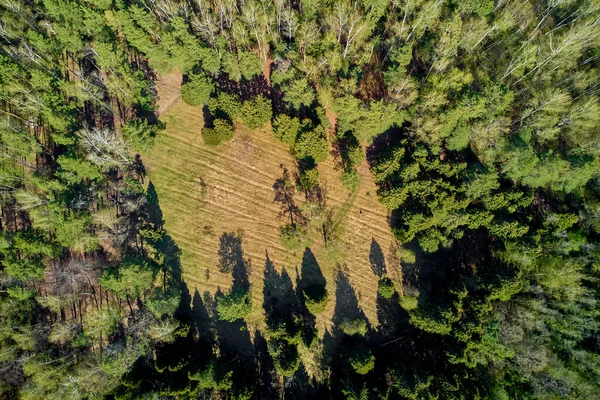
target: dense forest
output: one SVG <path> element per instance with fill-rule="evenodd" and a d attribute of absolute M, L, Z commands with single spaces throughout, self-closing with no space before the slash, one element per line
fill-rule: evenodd
<path fill-rule="evenodd" d="M 0 0 L 0 399 L 180 398 L 517 399 L 600 399 L 600 174 L 600 2 L 593 0 Z M 266 259 L 263 305 L 252 301 L 242 237 L 233 231 L 220 236 L 220 269 L 232 275 L 232 287 L 209 297 L 190 292 L 181 278 L 180 248 L 165 229 L 159 201 L 139 153 L 151 147 L 166 125 L 158 117 L 156 79 L 176 69 L 183 73 L 181 99 L 205 112 L 205 126 L 197 129 L 204 142 L 216 148 L 234 137 L 236 123 L 253 130 L 271 125 L 274 137 L 286 145 L 297 164 L 292 172 L 285 169 L 273 187 L 275 200 L 281 207 L 280 239 L 285 248 L 302 250 L 302 278 L 295 282 Z M 337 274 L 335 317 L 323 338 L 316 333 L 315 319 L 331 299 L 307 240 L 314 229 L 326 244 L 336 240 L 336 221 L 324 208 L 318 165 L 333 156 L 343 185 L 351 191 L 361 184 L 357 166 L 366 159 L 378 188 L 377 199 L 390 210 L 389 224 L 401 245 L 402 281 L 388 277 L 373 243 L 371 264 L 378 277 L 378 327 L 369 324 L 342 270 Z M 249 332 L 243 318 L 256 307 L 263 310 L 265 331 Z M 297 205 L 297 193 L 302 193 L 311 211 Z M 302 361 L 307 353 L 314 354 L 315 366 Z"/>

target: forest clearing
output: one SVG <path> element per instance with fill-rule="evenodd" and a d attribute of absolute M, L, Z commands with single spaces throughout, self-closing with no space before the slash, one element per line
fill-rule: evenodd
<path fill-rule="evenodd" d="M 275 140 L 269 126 L 253 131 L 238 123 L 234 139 L 217 147 L 204 145 L 200 131 L 204 124 L 201 108 L 188 105 L 176 97 L 179 73 L 175 72 L 157 82 L 159 108 L 163 108 L 161 98 L 168 103 L 159 117 L 167 126 L 151 150 L 142 156 L 158 195 L 166 228 L 182 250 L 181 259 L 184 279 L 191 293 L 196 290 L 201 294 L 207 291 L 213 296 L 219 287 L 223 292 L 230 288 L 232 276 L 219 271 L 218 261 L 219 238 L 224 233 L 241 234 L 244 256 L 251 260 L 251 280 L 254 305 L 262 304 L 262 284 L 266 253 L 280 271 L 284 267 L 295 283 L 304 251 L 288 251 L 282 245 L 279 238 L 279 227 L 283 224 L 279 207 L 273 200 L 273 184 L 282 174 L 281 165 L 293 170 L 294 162 L 285 144 Z M 381 248 L 389 275 L 402 279 L 396 251 L 398 245 L 389 226 L 387 209 L 378 202 L 376 195 L 377 190 L 365 160 L 360 166 L 361 184 L 355 193 L 348 192 L 340 182 L 331 154 L 326 161 L 319 164 L 319 174 L 327 194 L 327 205 L 339 216 L 341 233 L 337 249 L 327 254 L 321 237 L 317 237 L 311 247 L 327 282 L 327 291 L 331 294 L 335 293 L 335 277 L 339 265 L 347 273 L 363 309 L 371 324 L 377 326 L 376 303 L 378 278 L 373 272 L 369 258 L 373 241 Z M 322 335 L 331 322 L 336 299 L 330 298 L 327 309 L 316 319 Z M 261 307 L 254 307 L 252 312 L 246 319 L 249 325 L 260 326 L 263 320 Z M 297 203 L 304 202 L 304 193 L 296 192 Z"/>

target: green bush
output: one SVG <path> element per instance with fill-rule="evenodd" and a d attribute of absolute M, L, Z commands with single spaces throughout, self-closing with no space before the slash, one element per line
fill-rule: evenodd
<path fill-rule="evenodd" d="M 244 101 L 241 114 L 242 120 L 245 126 L 251 129 L 256 129 L 264 127 L 270 120 L 272 116 L 272 109 L 271 102 L 272 101 L 259 94 L 255 99 Z"/>
<path fill-rule="evenodd" d="M 293 118 L 285 114 L 279 114 L 273 121 L 272 125 L 273 129 L 273 133 L 276 138 L 284 143 L 292 146 L 295 142 L 301 127 L 299 119 L 295 117 Z"/>
<path fill-rule="evenodd" d="M 151 124 L 145 119 L 137 119 L 129 121 L 121 128 L 121 132 L 125 140 L 132 146 L 134 150 L 138 151 L 150 148 L 153 146 L 155 138 L 160 130 L 163 129 L 164 124 L 161 123 L 157 124 Z"/>
<path fill-rule="evenodd" d="M 305 227 L 297 225 L 288 225 L 290 224 L 280 227 L 280 240 L 285 249 L 293 251 L 293 250 L 297 250 L 310 244 L 309 238 L 307 236 L 308 232 L 307 232 Z"/>
<path fill-rule="evenodd" d="M 234 133 L 234 127 L 228 121 L 220 119 L 216 119 L 213 124 L 215 126 L 211 128 L 206 127 L 202 129 L 201 133 L 204 140 L 205 144 L 210 145 L 216 146 L 225 141 L 229 140 L 233 137 Z"/>
<path fill-rule="evenodd" d="M 252 299 L 249 291 L 245 291 L 240 289 L 237 289 L 226 295 L 221 295 L 217 297 L 217 311 L 220 319 L 230 322 L 243 318 L 251 312 L 252 306 Z"/>
<path fill-rule="evenodd" d="M 353 169 L 348 169 L 340 174 L 340 179 L 342 183 L 349 191 L 353 192 L 357 190 L 360 184 L 361 179 L 360 175 L 357 170 Z"/>
<path fill-rule="evenodd" d="M 251 80 L 254 76 L 262 74 L 262 66 L 261 61 L 258 55 L 252 52 L 242 52 L 239 63 L 239 65 L 243 78 L 247 80 Z"/>
<path fill-rule="evenodd" d="M 240 115 L 242 108 L 242 104 L 238 96 L 230 93 L 220 92 L 217 98 L 211 98 L 208 103 L 208 106 L 210 113 L 218 118 L 227 118 L 232 121 L 236 119 Z"/>
<path fill-rule="evenodd" d="M 299 174 L 297 188 L 304 191 L 309 191 L 316 187 L 319 182 L 319 175 L 318 170 L 315 166 L 313 168 L 301 170 Z"/>
<path fill-rule="evenodd" d="M 347 335 L 352 336 L 357 335 L 364 336 L 367 332 L 368 328 L 367 323 L 364 319 L 360 319 L 352 320 L 344 319 L 340 325 L 340 329 Z"/>
<path fill-rule="evenodd" d="M 394 295 L 395 291 L 395 286 L 392 280 L 387 277 L 380 278 L 378 292 L 383 298 L 388 299 L 389 299 Z"/>
<path fill-rule="evenodd" d="M 181 90 L 181 96 L 183 101 L 188 104 L 194 106 L 202 106 L 208 104 L 211 95 L 215 87 L 213 80 L 204 74 L 195 74 L 189 76 L 189 81 L 182 85 Z"/>
<path fill-rule="evenodd" d="M 310 313 L 316 316 L 325 310 L 327 306 L 328 302 L 328 294 L 325 287 L 319 286 L 312 286 L 303 290 L 303 293 L 305 301 L 305 305 Z"/>
<path fill-rule="evenodd" d="M 312 130 L 305 131 L 299 135 L 294 146 L 294 151 L 297 158 L 301 159 L 309 157 L 313 158 L 315 162 L 321 162 L 326 160 L 328 155 L 329 150 L 326 132 L 320 124 Z"/>
<path fill-rule="evenodd" d="M 357 374 L 364 375 L 371 371 L 374 367 L 375 362 L 375 358 L 370 349 L 362 346 L 357 349 L 350 355 L 349 360 L 352 367 Z"/>
<path fill-rule="evenodd" d="M 298 369 L 300 365 L 300 360 L 298 352 L 297 345 L 291 344 L 283 340 L 276 339 L 268 341 L 268 350 L 273 360 L 277 372 L 286 377 L 291 377 Z"/>

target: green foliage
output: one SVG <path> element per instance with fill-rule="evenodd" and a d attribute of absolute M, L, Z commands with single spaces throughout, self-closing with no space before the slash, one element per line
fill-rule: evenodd
<path fill-rule="evenodd" d="M 242 319 L 252 311 L 252 300 L 250 292 L 238 288 L 234 288 L 231 293 L 221 295 L 217 297 L 217 304 L 216 308 L 220 319 L 230 322 L 232 322 L 238 319 Z"/>
<path fill-rule="evenodd" d="M 246 80 L 251 80 L 253 77 L 262 73 L 262 67 L 259 56 L 251 52 L 241 52 L 239 58 L 233 54 L 226 51 L 221 60 L 222 69 L 229 77 L 229 79 L 239 82 L 242 78 Z"/>
<path fill-rule="evenodd" d="M 357 349 L 350 355 L 349 360 L 350 364 L 356 373 L 360 375 L 364 375 L 370 372 L 374 368 L 375 362 L 375 357 L 371 352 L 369 348 L 361 346 Z"/>
<path fill-rule="evenodd" d="M 310 244 L 310 240 L 309 233 L 305 226 L 297 224 L 292 225 L 288 224 L 280 227 L 279 234 L 280 240 L 285 249 L 290 250 L 296 250 L 305 247 Z"/>
<path fill-rule="evenodd" d="M 247 100 L 243 102 L 241 113 L 241 118 L 245 126 L 251 129 L 258 129 L 263 127 L 271 120 L 272 114 L 272 110 L 271 101 L 260 94 L 252 100 Z"/>
<path fill-rule="evenodd" d="M 299 119 L 295 117 L 291 117 L 285 114 L 278 114 L 275 118 L 272 123 L 273 129 L 273 133 L 276 138 L 284 143 L 292 146 L 295 142 L 301 127 Z"/>
<path fill-rule="evenodd" d="M 298 369 L 300 365 L 300 360 L 297 348 L 298 347 L 283 340 L 271 340 L 268 344 L 269 353 L 273 359 L 275 367 L 278 373 L 285 377 L 291 377 Z"/>
<path fill-rule="evenodd" d="M 226 120 L 220 119 L 215 119 L 213 122 L 213 127 L 204 127 L 201 132 L 204 142 L 208 145 L 215 146 L 227 141 L 233 138 L 234 133 L 234 129 L 233 125 Z"/>
<path fill-rule="evenodd" d="M 165 290 L 159 288 L 155 288 L 151 296 L 146 301 L 146 305 L 158 320 L 164 316 L 171 316 L 175 314 L 180 302 L 181 290 L 172 284 Z"/>
<path fill-rule="evenodd" d="M 314 90 L 309 84 L 306 78 L 294 80 L 291 83 L 283 88 L 284 94 L 284 99 L 293 109 L 298 110 L 302 107 L 310 107 L 315 99 L 315 95 Z"/>
<path fill-rule="evenodd" d="M 0 254 L 0 397 L 30 399 L 164 397 L 193 398 L 272 398 L 284 392 L 292 397 L 407 398 L 589 399 L 597 397 L 600 359 L 598 348 L 598 176 L 600 105 L 598 98 L 598 7 L 594 1 L 527 2 L 479 0 L 330 3 L 308 0 L 292 5 L 276 2 L 202 3 L 202 9 L 153 3 L 48 1 L 0 3 L 0 202 L 2 206 Z M 353 270 L 357 299 L 336 293 L 333 327 L 315 341 L 314 316 L 326 309 L 328 296 L 324 287 L 288 283 L 283 274 L 265 292 L 265 322 L 252 339 L 242 318 L 249 312 L 249 291 L 236 289 L 211 301 L 208 294 L 192 301 L 193 328 L 188 332 L 187 317 L 172 318 L 181 296 L 178 248 L 167 239 L 153 186 L 144 197 L 144 166 L 127 151 L 150 148 L 162 125 L 150 123 L 156 109 L 153 79 L 176 68 L 191 78 L 180 90 L 185 103 L 207 105 L 215 121 L 201 132 L 207 143 L 218 144 L 232 137 L 234 120 L 256 130 L 272 119 L 274 137 L 289 145 L 300 166 L 297 184 L 309 200 L 300 214 L 289 175 L 280 182 L 282 213 L 291 223 L 281 229 L 282 241 L 296 252 L 311 239 L 309 227 L 321 226 L 324 237 L 333 238 L 332 213 L 314 201 L 318 176 L 315 165 L 328 157 L 328 128 L 335 128 L 333 149 L 343 185 L 355 189 L 365 146 L 380 200 L 389 210 L 393 232 L 406 248 L 398 251 L 404 274 L 400 310 L 387 303 L 377 309 L 377 335 L 368 335 L 369 325 L 357 312 L 369 295 Z M 235 336 L 210 319 L 222 314 L 235 322 Z M 385 277 L 379 284 L 380 296 L 393 298 L 393 285 Z M 343 248 L 328 240 L 321 255 L 335 265 L 328 255 Z M 364 376 L 374 369 L 374 354 L 383 380 Z M 261 97 L 241 102 L 260 93 L 271 93 L 274 104 Z M 409 314 L 411 328 L 398 326 Z M 255 78 L 271 67 L 271 77 Z M 271 115 L 282 108 L 290 115 Z"/>
<path fill-rule="evenodd" d="M 389 299 L 393 296 L 395 292 L 395 287 L 394 283 L 391 279 L 387 277 L 384 277 L 380 279 L 379 283 L 378 292 L 382 297 L 386 299 Z"/>
<path fill-rule="evenodd" d="M 360 184 L 361 179 L 360 175 L 357 170 L 352 169 L 352 170 L 341 172 L 340 179 L 342 183 L 349 191 L 353 192 L 357 190 Z"/>
<path fill-rule="evenodd" d="M 126 123 L 121 129 L 122 137 L 137 151 L 145 150 L 152 147 L 155 139 L 162 127 L 160 124 L 151 124 L 145 119 L 138 119 L 136 120 L 132 120 Z"/>
<path fill-rule="evenodd" d="M 318 125 L 314 129 L 302 131 L 299 136 L 298 136 L 294 145 L 294 152 L 297 158 L 300 159 L 311 157 L 316 163 L 321 162 L 326 160 L 329 151 L 327 137 L 326 133 L 322 126 Z"/>
<path fill-rule="evenodd" d="M 306 192 L 308 192 L 312 190 L 318 185 L 319 181 L 319 176 L 318 169 L 315 167 L 311 168 L 308 168 L 300 170 L 298 179 L 297 188 Z"/>
<path fill-rule="evenodd" d="M 361 336 L 365 336 L 367 332 L 368 328 L 367 323 L 364 319 L 356 319 L 354 320 L 344 319 L 340 325 L 340 329 L 347 335 L 352 336 L 357 335 Z"/>
<path fill-rule="evenodd" d="M 239 97 L 234 94 L 222 92 L 220 92 L 216 98 L 211 98 L 208 103 L 208 107 L 211 113 L 217 118 L 224 119 L 228 119 L 232 121 L 238 118 L 242 111 L 242 104 L 239 99 Z"/>
<path fill-rule="evenodd" d="M 100 282 L 104 287 L 111 290 L 115 293 L 122 299 L 129 297 L 136 299 L 140 297 L 151 289 L 155 280 L 156 272 L 148 262 L 137 257 L 128 257 L 118 266 L 106 268 Z"/>
<path fill-rule="evenodd" d="M 208 104 L 211 95 L 215 89 L 215 82 L 204 74 L 193 74 L 188 77 L 189 81 L 183 84 L 181 88 L 181 97 L 183 101 L 190 105 L 197 106 L 203 106 Z"/>
<path fill-rule="evenodd" d="M 477 14 L 482 16 L 486 16 L 492 12 L 494 8 L 494 2 L 491 0 L 470 0 L 464 1 L 457 2 L 460 11 L 465 14 Z"/>
<path fill-rule="evenodd" d="M 325 287 L 317 284 L 313 284 L 303 289 L 302 293 L 304 298 L 305 305 L 310 313 L 316 316 L 324 311 L 326 308 L 329 300 L 327 291 Z"/>

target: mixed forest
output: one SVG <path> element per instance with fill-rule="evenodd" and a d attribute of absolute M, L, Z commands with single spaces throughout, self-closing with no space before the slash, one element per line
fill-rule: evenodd
<path fill-rule="evenodd" d="M 0 0 L 0 399 L 182 399 L 325 398 L 364 399 L 600 399 L 600 81 L 600 2 L 589 0 Z M 168 234 L 155 187 L 149 180 L 141 153 L 151 148 L 169 123 L 159 119 L 156 79 L 175 70 L 182 72 L 181 100 L 203 112 L 204 124 L 196 132 L 216 153 L 236 135 L 236 127 L 267 130 L 288 149 L 296 164 L 283 169 L 272 189 L 274 202 L 280 206 L 279 231 L 282 247 L 302 254 L 301 275 L 295 282 L 266 258 L 262 305 L 253 300 L 243 236 L 235 232 L 219 233 L 219 269 L 232 277 L 232 285 L 210 296 L 191 292 L 182 278 L 180 245 Z M 377 186 L 376 199 L 389 210 L 389 224 L 397 241 L 402 277 L 387 274 L 378 243 L 372 242 L 369 262 L 377 278 L 377 326 L 366 318 L 342 267 L 335 276 L 335 294 L 329 291 L 310 245 L 315 240 L 334 248 L 339 223 L 327 207 L 318 164 L 334 158 L 341 184 L 351 193 L 362 183 L 357 167 L 365 161 Z M 335 300 L 335 314 L 325 334 L 316 329 L 315 319 Z M 263 329 L 250 331 L 244 318 L 258 308 L 264 317 Z"/>

